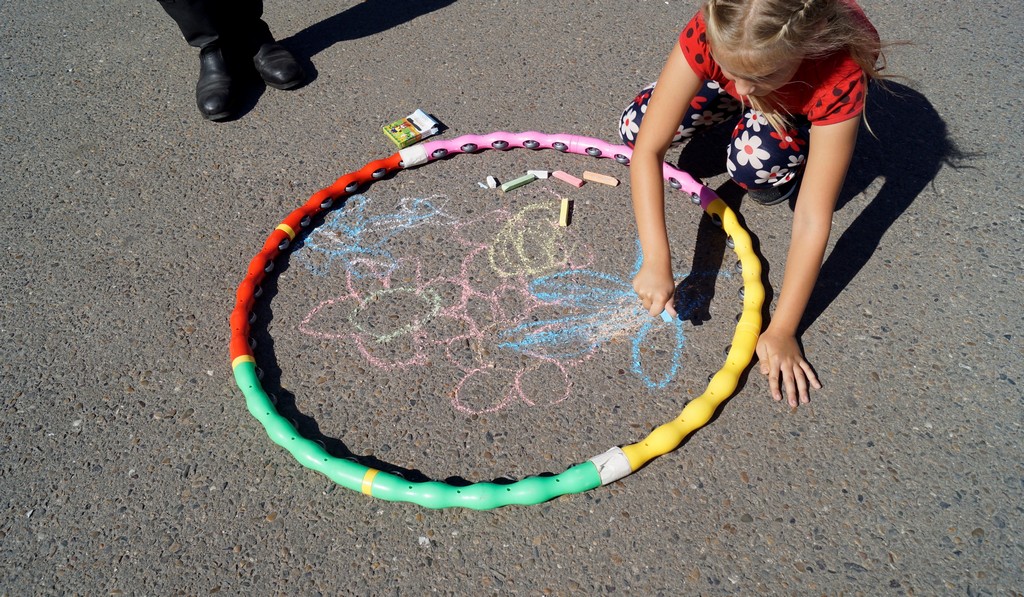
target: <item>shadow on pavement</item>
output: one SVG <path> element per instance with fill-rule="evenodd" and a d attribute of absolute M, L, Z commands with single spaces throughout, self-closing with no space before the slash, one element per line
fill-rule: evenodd
<path fill-rule="evenodd" d="M 866 264 L 879 245 L 886 232 L 935 178 L 943 166 L 961 168 L 968 156 L 961 151 L 950 136 L 945 123 L 928 100 L 920 93 L 904 85 L 888 82 L 882 87 L 874 83 L 869 92 L 865 111 L 871 131 L 862 129 L 848 174 L 836 208 L 841 210 L 857 194 L 863 192 L 879 177 L 885 181 L 873 199 L 842 233 L 822 267 L 816 287 L 805 312 L 798 333 L 802 334 L 828 307 Z"/>
<path fill-rule="evenodd" d="M 798 333 L 802 334 L 829 306 L 867 263 L 886 232 L 935 178 L 943 166 L 962 167 L 968 156 L 961 151 L 949 135 L 946 125 L 928 100 L 920 93 L 904 85 L 888 82 L 883 86 L 872 82 L 865 109 L 869 129 L 862 125 L 857 146 L 835 210 L 841 210 L 857 195 L 867 190 L 876 179 L 884 179 L 880 189 L 849 227 L 844 230 L 822 266 L 817 285 L 804 314 Z M 724 124 L 685 145 L 678 161 L 679 167 L 698 177 L 711 177 L 725 172 L 724 148 L 729 141 L 730 125 Z M 708 305 L 714 295 L 715 275 L 683 280 L 677 288 L 676 303 L 682 317 L 697 325 L 709 319 Z M 714 272 L 721 268 L 725 244 L 717 229 L 704 217 L 698 229 L 691 272 Z M 739 214 L 744 191 L 730 181 L 715 191 Z M 770 264 L 765 264 L 766 312 L 774 296 L 767 279 Z"/>
<path fill-rule="evenodd" d="M 300 31 L 280 42 L 294 54 L 307 73 L 307 84 L 317 78 L 317 71 L 311 60 L 312 57 L 339 42 L 361 38 L 382 32 L 454 3 L 456 0 L 366 0 Z"/>

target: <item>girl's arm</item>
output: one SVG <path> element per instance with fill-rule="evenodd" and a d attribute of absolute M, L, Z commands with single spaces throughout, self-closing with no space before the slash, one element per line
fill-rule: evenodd
<path fill-rule="evenodd" d="M 857 117 L 835 124 L 811 127 L 808 158 L 795 209 L 791 239 L 779 299 L 770 324 L 758 340 L 757 349 L 761 373 L 767 375 L 773 400 L 782 400 L 781 382 L 790 406 L 808 402 L 808 383 L 815 388 L 822 387 L 812 368 L 804 358 L 796 339 L 796 332 L 817 279 L 829 236 L 834 208 L 853 153 L 861 118 Z"/>
<path fill-rule="evenodd" d="M 673 314 L 672 300 L 675 288 L 672 273 L 671 257 L 664 212 L 664 184 L 662 176 L 664 157 L 690 103 L 700 89 L 702 82 L 691 68 L 677 43 L 669 56 L 650 99 L 638 133 L 630 165 L 632 200 L 644 262 L 632 283 L 645 308 L 654 316 L 666 309 Z"/>

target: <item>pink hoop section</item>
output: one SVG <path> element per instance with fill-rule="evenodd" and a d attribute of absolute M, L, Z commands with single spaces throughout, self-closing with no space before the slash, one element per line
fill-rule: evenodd
<path fill-rule="evenodd" d="M 460 153 L 473 153 L 489 149 L 502 151 L 519 148 L 534 150 L 549 149 L 561 152 L 611 159 L 623 165 L 628 165 L 632 156 L 632 149 L 624 145 L 613 145 L 599 139 L 569 134 L 547 134 L 535 131 L 517 132 L 498 131 L 483 135 L 466 135 L 449 140 L 434 140 L 401 151 L 404 169 Z M 663 176 L 672 188 L 689 194 L 695 204 L 706 210 L 709 204 L 718 198 L 716 194 L 687 173 L 666 163 L 663 167 Z"/>

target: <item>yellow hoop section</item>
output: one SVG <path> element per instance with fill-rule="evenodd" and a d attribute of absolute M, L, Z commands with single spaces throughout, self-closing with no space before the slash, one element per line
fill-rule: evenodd
<path fill-rule="evenodd" d="M 741 225 L 734 211 L 720 199 L 716 198 L 704 210 L 721 226 L 732 241 L 740 262 L 743 281 L 743 307 L 724 366 L 711 379 L 704 393 L 687 404 L 678 417 L 656 428 L 643 440 L 622 448 L 632 471 L 636 471 L 650 460 L 674 450 L 688 435 L 708 422 L 715 411 L 736 389 L 740 376 L 753 358 L 762 322 L 761 312 L 765 294 L 761 278 L 761 263 L 754 250 L 750 235 Z"/>

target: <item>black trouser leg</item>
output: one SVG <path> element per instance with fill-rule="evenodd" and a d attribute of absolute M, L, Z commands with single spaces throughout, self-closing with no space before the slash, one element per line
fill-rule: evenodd
<path fill-rule="evenodd" d="M 187 43 L 193 47 L 202 48 L 219 42 L 221 37 L 221 30 L 217 14 L 216 3 L 208 0 L 159 0 L 160 5 L 178 26 Z"/>
<path fill-rule="evenodd" d="M 194 47 L 203 48 L 215 43 L 238 47 L 251 55 L 250 49 L 273 39 L 268 26 L 262 20 L 263 4 L 262 0 L 158 0 L 165 12 L 175 21 L 188 44 Z"/>

